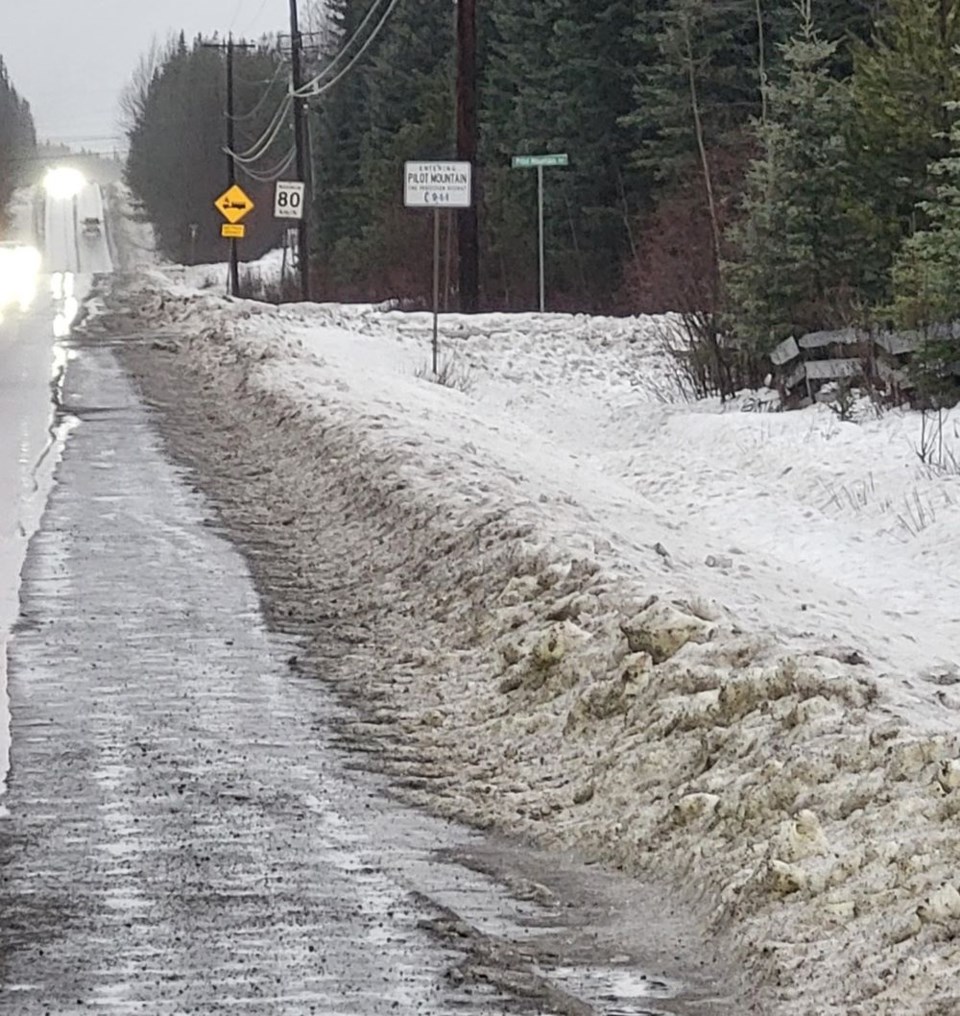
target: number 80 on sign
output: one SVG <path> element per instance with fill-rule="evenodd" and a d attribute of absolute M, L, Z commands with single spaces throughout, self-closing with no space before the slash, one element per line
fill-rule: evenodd
<path fill-rule="evenodd" d="M 303 217 L 304 183 L 296 181 L 277 181 L 275 191 L 274 218 L 299 219 Z"/>

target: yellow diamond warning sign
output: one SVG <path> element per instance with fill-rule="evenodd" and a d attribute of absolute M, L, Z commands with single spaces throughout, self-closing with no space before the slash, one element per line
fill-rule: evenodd
<path fill-rule="evenodd" d="M 219 196 L 214 203 L 217 208 L 228 222 L 232 224 L 238 223 L 254 208 L 254 203 L 244 191 L 237 185 L 232 185 L 229 189 Z"/>

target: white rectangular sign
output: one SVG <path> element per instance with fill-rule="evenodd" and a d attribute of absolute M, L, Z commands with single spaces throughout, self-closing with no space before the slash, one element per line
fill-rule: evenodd
<path fill-rule="evenodd" d="M 277 181 L 275 191 L 274 217 L 278 218 L 299 219 L 303 217 L 303 203 L 305 186 L 303 182 L 291 181 Z"/>
<path fill-rule="evenodd" d="M 405 206 L 417 208 L 466 208 L 471 206 L 472 200 L 471 183 L 472 167 L 470 162 L 456 161 L 437 161 L 433 162 L 405 162 L 404 183 Z"/>

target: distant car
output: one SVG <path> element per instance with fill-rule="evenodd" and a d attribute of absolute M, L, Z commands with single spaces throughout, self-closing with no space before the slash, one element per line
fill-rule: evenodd
<path fill-rule="evenodd" d="M 102 229 L 101 219 L 94 217 L 85 217 L 82 222 L 82 231 L 85 236 L 91 237 L 100 236 Z"/>

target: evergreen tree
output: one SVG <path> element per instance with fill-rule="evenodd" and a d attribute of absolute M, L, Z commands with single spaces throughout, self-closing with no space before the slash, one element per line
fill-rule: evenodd
<path fill-rule="evenodd" d="M 536 294 L 536 174 L 509 167 L 514 154 L 549 151 L 569 153 L 570 166 L 549 172 L 546 200 L 548 286 L 553 307 L 600 310 L 615 307 L 628 282 L 667 262 L 658 246 L 669 245 L 673 270 L 704 276 L 672 288 L 712 316 L 719 303 L 718 267 L 753 145 L 773 141 L 778 124 L 794 144 L 815 143 L 818 129 L 772 115 L 777 90 L 760 87 L 785 76 L 782 44 L 799 22 L 791 0 L 553 0 L 523 6 L 510 0 L 488 0 L 480 6 L 480 147 L 476 172 L 481 203 L 481 285 L 486 305 L 530 307 Z M 304 22 L 321 30 L 324 48 L 317 74 L 352 40 L 349 50 L 321 81 L 322 94 L 309 100 L 314 182 L 310 240 L 328 295 L 353 298 L 426 297 L 430 287 L 430 218 L 402 206 L 402 164 L 409 159 L 454 156 L 455 8 L 446 0 L 399 0 L 371 45 L 365 46 L 382 10 L 371 0 L 325 0 L 304 6 Z M 223 186 L 223 56 L 180 41 L 142 70 L 130 127 L 129 180 L 148 207 L 166 252 L 184 258 L 191 222 L 202 223 L 201 255 L 220 257 L 219 222 L 210 200 Z M 881 0 L 825 0 L 817 6 L 837 43 L 822 55 L 817 79 L 832 96 L 854 43 L 868 34 Z M 237 54 L 239 110 L 245 114 L 257 105 L 277 59 L 263 50 Z M 284 128 L 263 158 L 241 168 L 241 182 L 254 193 L 260 215 L 271 203 L 260 179 L 287 151 L 290 133 Z M 816 198 L 825 209 L 836 206 L 835 179 L 815 160 L 812 176 L 797 169 L 797 201 L 812 210 L 817 186 L 829 188 Z M 258 113 L 238 122 L 238 148 L 251 147 L 282 100 L 285 71 Z M 869 206 L 846 197 L 842 216 L 862 235 L 875 226 Z M 242 249 L 252 254 L 277 234 L 262 223 Z M 830 151 L 845 167 L 848 153 L 839 142 Z M 886 269 L 872 252 L 867 257 L 879 279 Z M 829 291 L 828 260 L 824 254 L 820 282 Z M 844 264 L 850 286 L 864 281 Z M 647 302 L 663 305 L 656 293 L 646 293 Z M 901 6 L 922 0 L 888 0 Z"/>
<path fill-rule="evenodd" d="M 483 77 L 483 147 L 486 199 L 500 249 L 503 284 L 525 278 L 527 294 L 535 292 L 535 174 L 510 170 L 510 158 L 515 154 L 562 151 L 570 155 L 570 167 L 550 172 L 546 191 L 550 289 L 571 294 L 581 306 L 606 302 L 618 286 L 621 264 L 633 248 L 632 225 L 649 178 L 629 164 L 632 135 L 623 122 L 632 107 L 633 44 L 630 33 L 635 6 L 626 0 L 555 0 L 525 7 L 501 1 L 491 5 L 490 39 Z"/>
<path fill-rule="evenodd" d="M 536 307 L 537 277 L 536 203 L 534 174 L 511 169 L 510 161 L 513 154 L 530 154 L 557 149 L 546 110 L 554 68 L 546 44 L 552 29 L 553 11 L 550 3 L 519 5 L 503 0 L 492 0 L 482 20 L 483 53 L 480 108 L 481 126 L 480 156 L 482 172 L 484 289 L 488 297 L 495 293 L 504 307 Z M 552 175 L 545 221 L 551 233 L 547 241 L 552 253 L 555 248 L 555 203 L 557 195 Z"/>
<path fill-rule="evenodd" d="M 127 129 L 130 147 L 125 177 L 154 225 L 158 244 L 165 255 L 179 261 L 224 259 L 224 244 L 220 237 L 221 218 L 213 202 L 227 186 L 225 99 L 225 56 L 221 51 L 204 45 L 198 38 L 190 47 L 182 34 L 158 54 L 151 78 L 139 75 L 135 94 L 128 94 L 125 104 L 132 120 Z M 252 50 L 235 48 L 235 142 L 241 154 L 251 148 L 267 132 L 283 96 L 287 75 L 277 73 L 278 55 L 265 47 Z M 256 257 L 277 243 L 280 230 L 272 220 L 272 183 L 260 181 L 263 171 L 280 163 L 291 142 L 289 127 L 284 127 L 258 161 L 238 163 L 238 181 L 258 206 L 247 220 L 248 235 L 240 247 L 241 257 Z M 274 99 L 270 101 L 264 96 L 264 89 L 271 89 Z"/>
<path fill-rule="evenodd" d="M 879 21 L 884 15 L 890 0 L 817 0 L 814 12 L 819 32 L 823 38 L 836 41 L 837 47 L 830 61 L 830 65 L 833 75 L 842 80 L 849 77 L 853 69 L 856 50 L 871 39 Z M 790 23 L 796 26 L 796 19 L 792 18 Z"/>
<path fill-rule="evenodd" d="M 934 192 L 930 200 L 923 202 L 919 210 L 929 224 L 905 240 L 895 259 L 892 270 L 892 300 L 885 314 L 896 325 L 919 331 L 923 342 L 913 357 L 908 369 L 921 405 L 939 407 L 956 404 L 959 393 L 954 375 L 955 366 L 960 360 L 960 343 L 956 324 L 960 318 L 960 124 L 955 123 L 950 133 L 951 153 L 930 166 L 929 173 Z"/>
<path fill-rule="evenodd" d="M 36 149 L 36 135 L 29 104 L 20 97 L 11 83 L 4 63 L 0 58 L 0 220 L 2 220 L 8 203 L 16 187 L 26 182 L 32 159 Z"/>
<path fill-rule="evenodd" d="M 855 102 L 851 146 L 856 155 L 861 194 L 871 210 L 869 242 L 863 250 L 871 271 L 869 295 L 878 302 L 886 298 L 890 263 L 903 237 L 916 228 L 918 204 L 931 193 L 927 167 L 947 155 L 949 131 L 955 116 L 945 104 L 950 98 L 960 96 L 960 62 L 955 54 L 960 43 L 960 0 L 890 0 L 889 10 L 879 22 L 872 41 L 855 48 L 855 71 L 852 83 Z"/>
<path fill-rule="evenodd" d="M 773 7 L 758 19 L 755 0 L 736 0 L 718 5 L 707 0 L 650 0 L 640 5 L 634 37 L 642 64 L 635 88 L 635 110 L 628 120 L 637 133 L 636 161 L 651 166 L 660 180 L 674 181 L 692 165 L 699 165 L 701 144 L 708 152 L 735 143 L 750 119 L 761 115 L 761 45 L 766 56 L 773 53 L 776 36 L 771 24 Z"/>
<path fill-rule="evenodd" d="M 365 295 L 359 281 L 372 275 L 386 288 L 399 290 L 420 283 L 424 294 L 429 290 L 430 258 L 422 239 L 429 224 L 424 216 L 408 212 L 402 205 L 402 166 L 409 159 L 451 158 L 453 154 L 453 10 L 442 0 L 419 4 L 399 2 L 385 28 L 351 71 L 316 100 L 318 128 L 315 154 L 319 260 L 325 278 L 356 296 Z M 369 1 L 340 0 L 334 11 L 339 27 L 334 40 L 337 52 L 352 39 L 370 7 Z M 368 27 L 351 47 L 341 66 L 356 52 L 372 30 Z"/>
<path fill-rule="evenodd" d="M 312 141 L 314 200 L 310 221 L 313 225 L 313 242 L 316 248 L 316 262 L 328 279 L 349 278 L 349 272 L 340 270 L 339 256 L 340 245 L 357 242 L 372 218 L 359 177 L 359 168 L 369 109 L 366 64 L 362 63 L 318 100 L 311 100 Z M 366 11 L 351 0 L 329 0 L 328 11 L 330 30 L 322 54 L 321 67 L 330 66 L 345 43 L 357 29 Z M 344 60 L 332 68 L 335 74 L 346 64 Z"/>
<path fill-rule="evenodd" d="M 663 298 L 650 291 L 649 280 L 656 277 L 676 310 L 690 311 L 694 301 L 698 313 L 712 314 L 720 304 L 719 269 L 723 251 L 723 235 L 729 223 L 753 143 L 748 131 L 751 119 L 765 120 L 764 85 L 780 52 L 775 43 L 782 40 L 794 17 L 785 17 L 783 0 L 737 0 L 719 5 L 705 0 L 647 0 L 638 11 L 634 37 L 644 61 L 634 87 L 636 110 L 627 120 L 636 133 L 635 161 L 654 174 L 657 182 L 651 212 L 640 233 L 640 253 L 628 275 L 631 296 L 647 308 L 664 306 Z M 689 248 L 689 257 L 675 257 L 676 249 Z"/>
<path fill-rule="evenodd" d="M 955 124 L 950 133 L 951 153 L 930 166 L 929 175 L 934 191 L 933 198 L 922 203 L 919 210 L 929 224 L 905 240 L 895 260 L 892 271 L 893 301 L 888 309 L 891 317 L 901 327 L 924 329 L 947 324 L 960 319 L 960 124 Z"/>
<path fill-rule="evenodd" d="M 848 89 L 831 75 L 830 67 L 837 45 L 820 40 L 810 17 L 810 0 L 805 0 L 800 33 L 784 47 L 785 80 L 769 88 L 767 122 L 755 126 L 761 153 L 749 168 L 743 218 L 729 233 L 733 252 L 724 272 L 732 328 L 738 338 L 763 353 L 789 335 L 845 323 L 858 296 L 860 226 L 852 196 L 855 190 L 844 131 L 851 107 Z"/>

